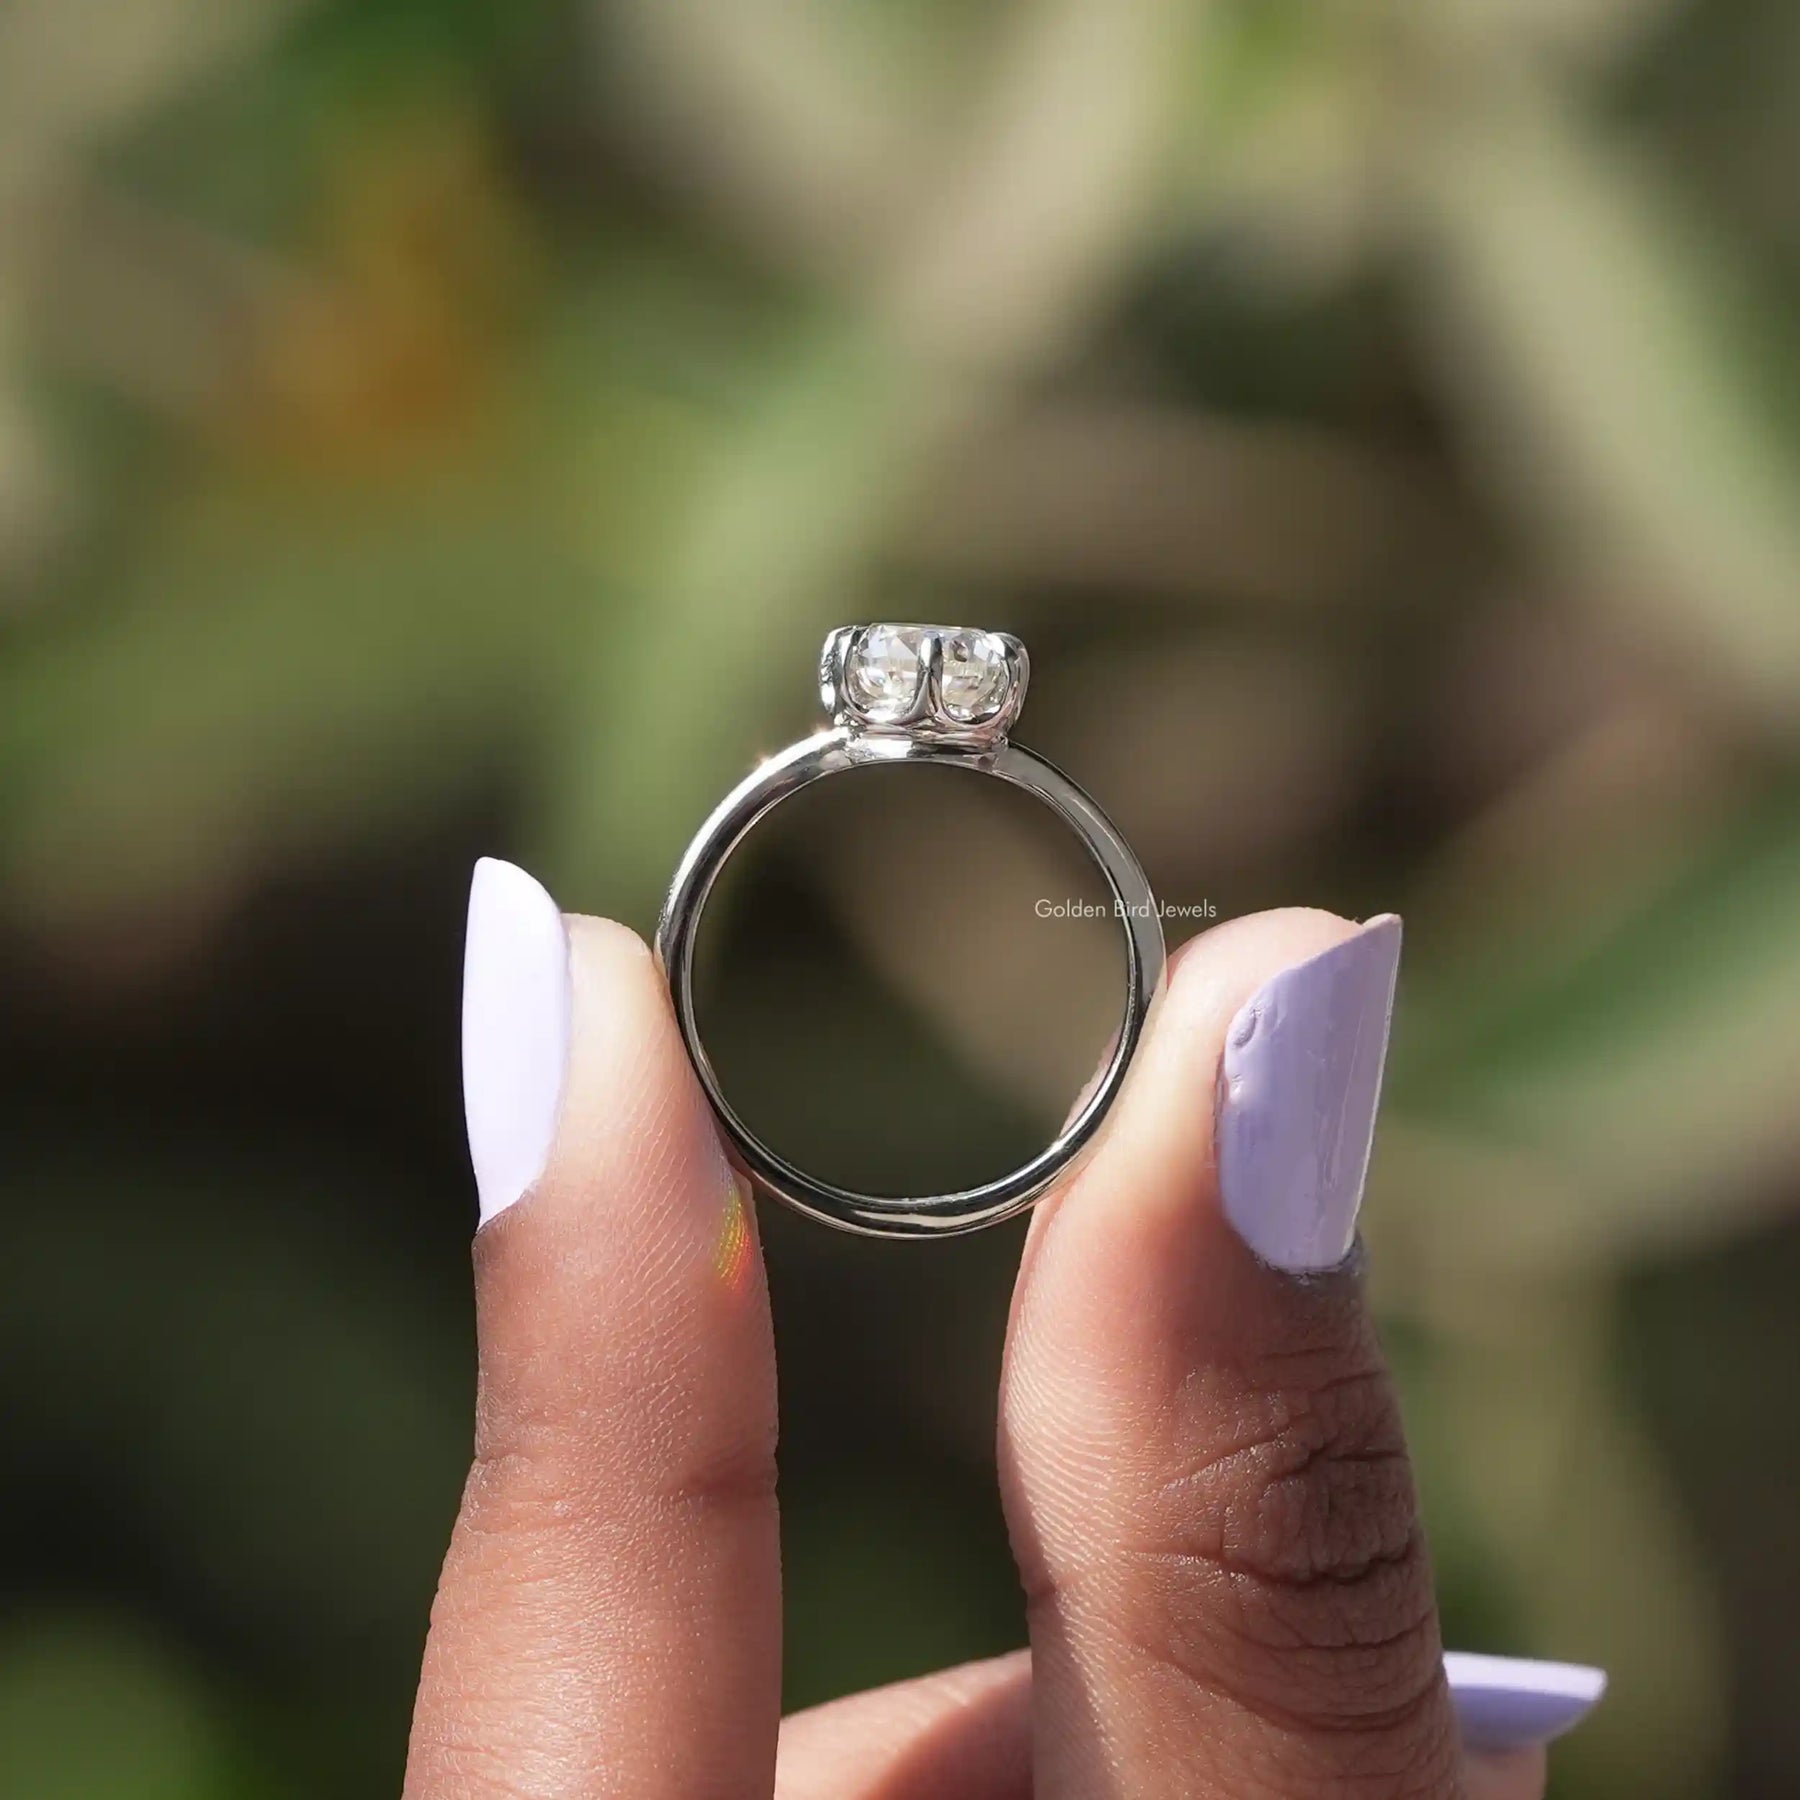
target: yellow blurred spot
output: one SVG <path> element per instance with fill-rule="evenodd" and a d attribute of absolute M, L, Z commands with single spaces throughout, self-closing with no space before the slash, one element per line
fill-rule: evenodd
<path fill-rule="evenodd" d="M 453 95 L 433 95 L 370 128 L 342 127 L 325 164 L 303 274 L 271 288 L 230 425 L 239 437 L 284 462 L 350 474 L 405 469 L 467 441 L 488 416 L 532 265 L 528 232 L 497 169 L 493 148 L 475 110 Z"/>

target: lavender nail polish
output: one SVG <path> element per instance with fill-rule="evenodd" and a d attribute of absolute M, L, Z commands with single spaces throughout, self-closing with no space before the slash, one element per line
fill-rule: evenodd
<path fill-rule="evenodd" d="M 1221 1193 L 1226 1216 L 1257 1257 L 1294 1274 L 1321 1271 L 1342 1262 L 1353 1244 L 1381 1088 L 1402 932 L 1399 917 L 1384 915 L 1367 923 L 1355 936 L 1272 978 L 1240 1009 L 1227 1035 L 1218 1084 L 1216 1137 Z"/>
<path fill-rule="evenodd" d="M 1445 1652 L 1444 1666 L 1465 1745 L 1473 1749 L 1500 1751 L 1547 1743 L 1575 1726 L 1598 1704 L 1608 1684 L 1603 1670 L 1587 1666 L 1498 1657 L 1461 1652 Z"/>

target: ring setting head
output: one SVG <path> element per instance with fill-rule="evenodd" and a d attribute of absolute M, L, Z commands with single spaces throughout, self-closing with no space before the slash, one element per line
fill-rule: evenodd
<path fill-rule="evenodd" d="M 827 637 L 821 655 L 820 698 L 834 721 L 864 735 L 902 737 L 986 749 L 1003 742 L 1022 705 L 1029 674 L 1029 658 L 1017 637 L 976 628 L 880 622 L 838 628 Z"/>

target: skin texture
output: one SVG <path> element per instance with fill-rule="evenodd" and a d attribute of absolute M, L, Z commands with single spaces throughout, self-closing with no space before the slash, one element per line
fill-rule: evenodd
<path fill-rule="evenodd" d="M 1462 1751 L 1444 1677 L 1430 1574 L 1396 1407 L 1353 1266 L 1296 1279 L 1257 1260 L 1223 1214 L 1216 1175 L 1212 1103 L 1228 1027 L 1268 979 L 1354 936 L 1357 927 L 1326 914 L 1282 911 L 1221 926 L 1184 952 L 1097 1154 L 1037 1212 L 1021 1264 L 1001 1384 L 1000 1480 L 1030 1617 L 1030 1651 L 848 1699 L 781 1723 L 774 1352 L 753 1214 L 725 1163 L 648 952 L 619 926 L 570 920 L 571 1044 L 560 1122 L 542 1179 L 479 1232 L 475 1251 L 481 1366 L 476 1454 L 432 1620 L 413 1732 L 405 1800 L 1027 1800 L 1259 1800 L 1343 1796 L 1538 1800 L 1544 1784 L 1542 1751 L 1473 1758 Z"/>

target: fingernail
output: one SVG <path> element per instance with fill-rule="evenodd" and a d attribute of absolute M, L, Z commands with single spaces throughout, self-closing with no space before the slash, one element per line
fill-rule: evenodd
<path fill-rule="evenodd" d="M 484 857 L 476 863 L 471 884 L 465 947 L 462 1029 L 462 1056 L 466 1124 L 483 1225 L 518 1200 L 543 1172 L 555 1132 L 568 1052 L 570 1016 L 568 939 L 560 912 L 550 894 L 522 868 Z"/>
<path fill-rule="evenodd" d="M 1507 1658 L 1459 1652 L 1445 1652 L 1444 1665 L 1465 1745 L 1472 1749 L 1500 1751 L 1547 1743 L 1576 1726 L 1592 1711 L 1607 1690 L 1606 1672 L 1590 1666 Z"/>
<path fill-rule="evenodd" d="M 1399 918 L 1387 914 L 1365 924 L 1355 936 L 1268 980 L 1236 1015 L 1227 1037 L 1218 1086 L 1216 1137 L 1220 1184 L 1225 1214 L 1255 1254 L 1278 1268 L 1297 1273 L 1325 1270 L 1341 1263 L 1353 1244 L 1380 1093 L 1402 932 Z"/>

